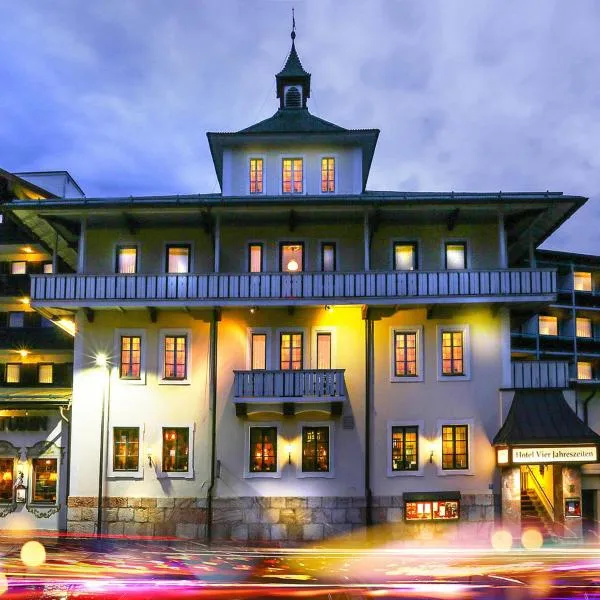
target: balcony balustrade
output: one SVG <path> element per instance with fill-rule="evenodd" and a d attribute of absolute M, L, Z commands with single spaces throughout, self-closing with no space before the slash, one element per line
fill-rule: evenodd
<path fill-rule="evenodd" d="M 567 389 L 569 386 L 569 363 L 565 361 L 512 361 L 512 374 L 513 388 L 518 389 L 541 389 L 552 388 Z"/>

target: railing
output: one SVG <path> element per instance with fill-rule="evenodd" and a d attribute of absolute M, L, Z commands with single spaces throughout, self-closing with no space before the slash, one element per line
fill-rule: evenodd
<path fill-rule="evenodd" d="M 516 389 L 537 389 L 554 388 L 565 389 L 569 387 L 569 363 L 565 361 L 514 361 L 512 364 L 512 387 Z"/>
<path fill-rule="evenodd" d="M 308 370 L 274 370 L 234 371 L 234 400 L 278 400 L 303 399 L 307 401 L 344 401 L 346 393 L 343 369 L 312 369 Z"/>
<path fill-rule="evenodd" d="M 361 301 L 376 301 L 382 299 L 408 300 L 477 297 L 496 298 L 499 302 L 521 298 L 556 295 L 556 270 L 505 269 L 501 270 L 356 272 L 350 273 L 325 273 L 321 272 L 240 274 L 110 274 L 96 275 L 76 274 L 32 275 L 31 298 L 39 304 L 43 302 L 63 302 L 67 304 L 114 301 L 123 302 L 176 301 L 213 303 L 218 302 L 245 304 L 271 300 L 294 302 L 306 300 L 328 302 Z"/>
<path fill-rule="evenodd" d="M 538 498 L 544 507 L 548 516 L 553 522 L 555 521 L 554 512 L 554 506 L 548 497 L 543 487 L 540 483 L 529 465 L 526 465 L 524 470 L 522 472 L 522 481 L 521 485 L 523 490 L 532 489 L 535 491 Z M 533 480 L 533 487 L 530 489 L 530 484 Z"/>

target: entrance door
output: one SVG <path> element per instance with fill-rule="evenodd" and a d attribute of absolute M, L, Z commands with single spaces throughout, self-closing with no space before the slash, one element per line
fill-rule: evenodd
<path fill-rule="evenodd" d="M 598 541 L 598 537 L 596 513 L 596 504 L 595 502 L 597 490 L 589 489 L 584 489 L 582 492 L 582 531 L 584 538 L 589 540 Z"/>
<path fill-rule="evenodd" d="M 554 520 L 555 516 L 554 499 L 554 474 L 552 465 L 521 465 L 521 522 L 523 529 L 530 528 L 536 528 L 546 539 L 554 535 Z"/>

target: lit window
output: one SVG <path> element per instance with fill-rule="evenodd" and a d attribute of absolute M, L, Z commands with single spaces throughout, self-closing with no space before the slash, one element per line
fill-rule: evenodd
<path fill-rule="evenodd" d="M 466 243 L 461 243 L 454 242 L 445 244 L 445 253 L 446 269 L 451 270 L 455 270 L 466 269 Z"/>
<path fill-rule="evenodd" d="M 303 363 L 303 333 L 281 333 L 280 340 L 280 370 L 298 370 L 302 369 Z"/>
<path fill-rule="evenodd" d="M 322 427 L 302 427 L 302 472 L 330 472 L 329 455 L 329 428 L 326 426 Z"/>
<path fill-rule="evenodd" d="M 124 274 L 132 274 L 137 272 L 137 246 L 117 246 L 117 257 L 116 272 Z"/>
<path fill-rule="evenodd" d="M 139 467 L 139 428 L 135 427 L 115 427 L 113 430 L 113 471 L 138 471 Z"/>
<path fill-rule="evenodd" d="M 454 500 L 442 500 L 436 501 L 405 502 L 405 517 L 407 521 L 442 520 L 459 520 L 459 502 Z"/>
<path fill-rule="evenodd" d="M 140 379 L 141 375 L 141 336 L 121 336 L 120 349 L 120 355 L 121 359 L 120 368 L 120 379 Z"/>
<path fill-rule="evenodd" d="M 328 193 L 335 192 L 335 158 L 322 158 L 321 165 L 321 191 L 324 193 Z"/>
<path fill-rule="evenodd" d="M 164 379 L 171 380 L 185 380 L 187 373 L 187 335 L 175 336 L 166 335 L 164 339 Z"/>
<path fill-rule="evenodd" d="M 558 335 L 558 321 L 557 317 L 540 315 L 539 318 L 539 335 L 550 335 L 554 336 Z"/>
<path fill-rule="evenodd" d="M 250 445 L 249 468 L 249 472 L 277 472 L 277 427 L 250 427 Z"/>
<path fill-rule="evenodd" d="M 43 273 L 46 274 L 52 274 L 53 272 L 53 266 L 52 262 L 45 262 L 47 263 L 43 263 Z"/>
<path fill-rule="evenodd" d="M 32 503 L 55 504 L 57 499 L 57 482 L 58 478 L 57 469 L 57 459 L 38 458 L 32 460 Z"/>
<path fill-rule="evenodd" d="M 442 469 L 446 470 L 463 469 L 468 469 L 468 425 L 444 425 L 442 428 Z"/>
<path fill-rule="evenodd" d="M 418 375 L 417 368 L 417 331 L 394 331 L 394 373 L 395 377 L 415 377 Z"/>
<path fill-rule="evenodd" d="M 27 270 L 27 265 L 26 261 L 16 261 L 11 263 L 11 274 L 14 275 L 22 275 L 26 274 Z"/>
<path fill-rule="evenodd" d="M 577 380 L 592 380 L 592 364 L 589 362 L 577 361 Z"/>
<path fill-rule="evenodd" d="M 336 270 L 336 244 L 332 242 L 325 242 L 321 244 L 321 263 L 322 271 L 327 272 L 332 272 Z"/>
<path fill-rule="evenodd" d="M 253 243 L 249 245 L 249 249 L 248 253 L 249 261 L 249 272 L 254 273 L 258 273 L 263 271 L 263 245 L 260 243 Z"/>
<path fill-rule="evenodd" d="M 417 269 L 417 247 L 416 243 L 394 243 L 394 270 L 411 271 Z"/>
<path fill-rule="evenodd" d="M 10 503 L 13 499 L 13 488 L 14 466 L 14 458 L 0 458 L 0 503 Z"/>
<path fill-rule="evenodd" d="M 303 193 L 303 159 L 299 158 L 292 159 L 282 159 L 282 192 L 285 194 L 299 194 Z"/>
<path fill-rule="evenodd" d="M 5 383 L 10 384 L 16 384 L 20 382 L 20 364 L 16 363 L 6 363 L 5 378 Z"/>
<path fill-rule="evenodd" d="M 464 335 L 462 331 L 442 331 L 442 375 L 447 376 L 461 376 L 465 375 L 464 362 Z"/>
<path fill-rule="evenodd" d="M 574 289 L 577 291 L 581 291 L 592 292 L 592 276 L 591 272 L 574 272 Z"/>
<path fill-rule="evenodd" d="M 266 340 L 267 336 L 263 333 L 251 333 L 251 366 L 252 370 L 266 370 L 266 348 L 267 344 Z"/>
<path fill-rule="evenodd" d="M 283 243 L 280 247 L 280 266 L 282 271 L 294 273 L 303 271 L 303 243 Z"/>
<path fill-rule="evenodd" d="M 167 273 L 188 273 L 190 270 L 190 245 L 167 245 Z"/>
<path fill-rule="evenodd" d="M 24 327 L 24 322 L 25 316 L 24 312 L 21 311 L 17 312 L 10 312 L 8 316 L 8 327 L 13 328 L 20 328 Z"/>
<path fill-rule="evenodd" d="M 318 332 L 316 336 L 317 367 L 317 369 L 331 369 L 331 362 L 332 341 L 330 332 Z"/>
<path fill-rule="evenodd" d="M 163 438 L 162 469 L 163 472 L 187 472 L 189 469 L 189 428 L 186 427 L 182 428 L 163 428 Z"/>
<path fill-rule="evenodd" d="M 263 159 L 259 158 L 250 159 L 250 193 L 252 194 L 263 193 Z"/>
<path fill-rule="evenodd" d="M 576 333 L 577 337 L 588 338 L 592 338 L 592 322 L 590 318 L 578 317 L 576 319 Z"/>
<path fill-rule="evenodd" d="M 393 426 L 391 431 L 392 439 L 392 455 L 391 459 L 392 465 L 392 471 L 414 471 L 418 470 L 418 427 L 414 426 Z"/>
<path fill-rule="evenodd" d="M 38 364 L 38 382 L 41 384 L 53 384 L 53 364 Z"/>

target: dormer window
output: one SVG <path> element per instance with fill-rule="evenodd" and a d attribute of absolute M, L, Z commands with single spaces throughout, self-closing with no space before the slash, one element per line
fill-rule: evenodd
<path fill-rule="evenodd" d="M 302 104 L 302 97 L 301 90 L 299 86 L 285 86 L 285 100 L 284 104 L 285 108 L 301 108 Z"/>
<path fill-rule="evenodd" d="M 303 194 L 303 159 L 301 158 L 282 159 L 282 194 Z"/>

